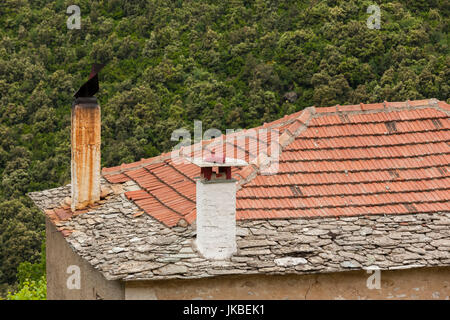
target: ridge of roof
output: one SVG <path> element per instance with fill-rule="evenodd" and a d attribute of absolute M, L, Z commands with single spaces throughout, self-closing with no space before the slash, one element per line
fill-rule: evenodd
<path fill-rule="evenodd" d="M 406 110 L 413 110 L 423 108 L 427 108 L 431 107 L 446 113 L 450 115 L 450 105 L 444 101 L 440 101 L 434 98 L 418 100 L 409 100 L 402 102 L 392 102 L 384 101 L 381 103 L 376 103 L 366 104 L 362 103 L 353 105 L 337 105 L 329 107 L 320 107 L 316 108 L 317 115 L 321 116 L 341 113 L 344 114 L 359 114 L 363 113 L 386 112 Z"/>

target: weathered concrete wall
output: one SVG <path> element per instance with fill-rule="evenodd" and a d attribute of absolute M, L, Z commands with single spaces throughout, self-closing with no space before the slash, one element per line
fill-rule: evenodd
<path fill-rule="evenodd" d="M 46 236 L 47 292 L 47 300 L 64 300 L 68 299 L 72 300 L 87 299 L 109 299 L 113 300 L 124 299 L 124 285 L 119 281 L 107 281 L 104 277 L 82 258 L 78 255 L 74 253 L 60 232 L 56 230 L 55 226 L 46 217 Z M 68 289 L 67 284 L 67 280 L 73 273 L 67 273 L 68 266 L 78 266 L 80 269 L 80 289 Z"/>
<path fill-rule="evenodd" d="M 363 271 L 350 271 L 337 273 L 302 275 L 269 275 L 227 276 L 194 280 L 166 280 L 150 282 L 140 281 L 126 282 L 125 299 L 256 299 L 290 299 L 294 300 L 307 299 L 449 299 L 450 293 L 450 267 L 436 267 L 432 268 L 421 268 L 405 270 L 385 271 L 380 272 L 380 289 L 367 289 L 367 278 L 374 275 Z"/>

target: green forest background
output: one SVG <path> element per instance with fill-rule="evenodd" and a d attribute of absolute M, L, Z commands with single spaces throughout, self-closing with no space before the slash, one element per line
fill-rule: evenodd
<path fill-rule="evenodd" d="M 115 0 L 56 0 L 0 0 L 0 295 L 5 297 L 8 290 L 27 289 L 30 283 L 41 283 L 37 297 L 43 298 L 45 259 L 41 259 L 44 224 L 43 214 L 24 196 L 27 192 L 56 187 L 70 182 L 70 108 L 74 92 L 86 80 L 93 61 L 107 64 L 101 73 L 99 98 L 102 108 L 102 166 L 112 166 L 153 156 L 172 147 L 170 139 L 173 130 L 182 127 L 193 130 L 193 119 L 202 119 L 204 128 L 246 128 L 255 126 L 312 105 L 320 106 L 429 98 L 449 101 L 450 56 L 448 27 L 450 6 L 449 0 L 342 1 L 240 0 L 204 1 L 144 0 L 123 1 Z M 66 8 L 74 3 L 81 7 L 81 30 L 68 30 Z M 377 3 L 381 10 L 381 29 L 368 29 L 366 22 L 370 15 L 366 8 Z"/>

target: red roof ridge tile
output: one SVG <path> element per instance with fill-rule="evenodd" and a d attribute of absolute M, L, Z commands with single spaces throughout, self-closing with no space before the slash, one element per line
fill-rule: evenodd
<path fill-rule="evenodd" d="M 373 103 L 367 104 L 361 103 L 358 105 L 337 105 L 330 107 L 316 107 L 316 114 L 314 117 L 330 116 L 336 114 L 361 114 L 377 112 L 385 112 L 407 110 L 415 110 L 423 108 L 433 108 L 444 112 L 448 115 L 450 115 L 450 105 L 443 101 L 440 101 L 435 98 L 429 98 L 431 99 L 401 101 L 397 102 L 393 102 L 383 101 L 383 103 Z"/>
<path fill-rule="evenodd" d="M 291 143 L 295 140 L 296 137 L 306 130 L 309 123 L 311 119 L 316 112 L 315 110 L 315 106 L 305 108 L 297 117 L 296 116 L 290 124 L 279 137 L 278 146 L 278 156 L 282 153 L 283 149 L 287 147 Z M 246 184 L 253 180 L 257 175 L 261 173 L 262 169 L 266 168 L 271 165 L 272 161 L 270 157 L 264 152 L 260 152 L 256 158 L 246 167 L 238 173 L 243 179 L 239 179 L 238 188 L 239 190 Z"/>
<path fill-rule="evenodd" d="M 440 101 L 436 99 L 434 99 L 437 106 L 436 108 L 441 111 L 446 113 L 446 114 L 450 116 L 450 106 L 447 102 L 443 101 Z"/>

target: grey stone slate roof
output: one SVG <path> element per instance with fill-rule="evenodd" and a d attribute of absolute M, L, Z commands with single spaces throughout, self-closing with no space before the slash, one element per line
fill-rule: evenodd
<path fill-rule="evenodd" d="M 124 192 L 137 189 L 133 182 L 127 182 L 107 195 L 100 206 L 92 208 L 87 212 L 54 222 L 58 229 L 67 232 L 65 238 L 74 251 L 97 269 L 109 280 L 120 279 L 126 281 L 182 278 L 187 279 L 236 274 L 271 274 L 331 272 L 339 272 L 349 270 L 378 268 L 382 270 L 450 265 L 450 213 L 391 215 L 373 215 L 349 217 L 243 220 L 237 221 L 238 253 L 226 261 L 208 261 L 199 254 L 195 246 L 195 225 L 180 225 L 170 228 L 143 212 L 124 196 Z M 70 185 L 62 187 L 29 194 L 39 208 L 47 213 L 51 210 L 64 206 L 65 199 L 70 196 Z M 102 187 L 108 189 L 113 186 L 103 180 Z"/>

